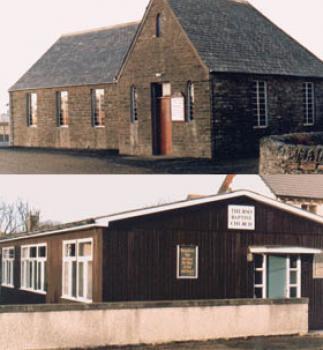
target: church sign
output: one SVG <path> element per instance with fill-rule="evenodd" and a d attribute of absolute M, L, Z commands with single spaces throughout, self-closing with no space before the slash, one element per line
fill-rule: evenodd
<path fill-rule="evenodd" d="M 240 230 L 255 230 L 255 207 L 249 206 L 242 206 L 230 205 L 232 206 L 228 206 L 228 227 L 229 229 Z"/>

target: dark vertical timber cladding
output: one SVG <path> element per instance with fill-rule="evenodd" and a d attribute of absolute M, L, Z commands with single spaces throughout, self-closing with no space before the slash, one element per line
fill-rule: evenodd
<path fill-rule="evenodd" d="M 248 247 L 254 245 L 278 245 L 323 248 L 323 226 L 314 222 L 244 197 L 203 205 L 112 223 L 104 239 L 103 297 L 105 301 L 194 299 L 253 298 L 253 263 L 247 261 Z M 302 296 L 311 298 L 310 311 L 311 328 L 323 327 L 323 308 L 323 280 L 312 280 L 312 256 L 303 256 L 302 281 Z M 194 244 L 199 246 L 199 278 L 195 280 L 177 280 L 176 275 L 176 248 L 177 244 Z M 227 208 L 228 204 L 243 205 L 254 205 L 256 209 L 256 231 L 227 230 Z"/>

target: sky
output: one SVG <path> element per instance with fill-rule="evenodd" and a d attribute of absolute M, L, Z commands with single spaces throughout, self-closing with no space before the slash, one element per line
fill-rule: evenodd
<path fill-rule="evenodd" d="M 47 176 L 43 175 L 19 176 L 8 175 L 0 177 L 0 201 L 13 202 L 19 199 L 28 202 L 33 209 L 39 209 L 41 213 L 41 220 L 45 221 L 49 220 L 62 223 L 76 221 L 90 217 L 106 215 L 130 209 L 138 209 L 186 199 L 189 194 L 212 195 L 216 194 L 225 177 L 218 175 L 205 176 L 201 175 L 194 176 L 190 175 L 170 176 L 98 176 Z M 249 181 L 253 181 L 251 176 Z"/>
<path fill-rule="evenodd" d="M 120 23 L 141 19 L 149 0 L 57 0 L 53 1 L 47 0 L 1 0 L 0 5 L 0 45 L 1 49 L 0 80 L 0 113 L 5 111 L 9 99 L 7 91 L 41 56 L 63 33 L 108 26 Z M 323 60 L 323 42 L 322 38 L 323 28 L 322 14 L 323 10 L 323 0 L 250 0 L 250 2 L 260 10 L 275 23 L 299 41 Z"/>

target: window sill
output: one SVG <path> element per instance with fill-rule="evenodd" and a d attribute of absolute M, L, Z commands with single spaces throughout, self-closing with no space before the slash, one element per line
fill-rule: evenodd
<path fill-rule="evenodd" d="M 62 125 L 57 127 L 59 129 L 67 129 L 70 127 L 67 125 Z"/>
<path fill-rule="evenodd" d="M 311 127 L 315 126 L 315 123 L 310 124 L 306 123 L 308 124 L 303 124 L 304 127 Z"/>
<path fill-rule="evenodd" d="M 33 293 L 43 295 L 47 295 L 47 292 L 34 290 L 32 289 L 24 288 L 20 288 L 21 291 L 24 291 Z"/>
<path fill-rule="evenodd" d="M 194 277 L 185 277 L 177 276 L 177 280 L 198 280 L 198 276 Z"/>
<path fill-rule="evenodd" d="M 268 129 L 268 126 L 254 126 L 253 129 L 256 130 Z"/>
<path fill-rule="evenodd" d="M 13 289 L 15 288 L 13 285 L 1 284 L 1 287 Z"/>
<path fill-rule="evenodd" d="M 39 126 L 35 125 L 31 125 L 27 127 L 31 129 L 35 129 Z"/>
<path fill-rule="evenodd" d="M 68 300 L 76 302 L 80 302 L 89 304 L 93 303 L 93 300 L 90 300 L 82 298 L 76 298 L 68 296 L 61 296 L 61 299 Z"/>
<path fill-rule="evenodd" d="M 95 126 L 92 128 L 97 129 L 105 129 L 105 126 L 101 125 L 103 126 Z"/>

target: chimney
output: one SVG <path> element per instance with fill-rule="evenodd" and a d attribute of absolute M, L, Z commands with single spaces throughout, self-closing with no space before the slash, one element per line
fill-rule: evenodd
<path fill-rule="evenodd" d="M 40 218 L 40 213 L 38 212 L 30 212 L 27 221 L 27 231 L 30 232 L 35 231 L 39 228 Z"/>

